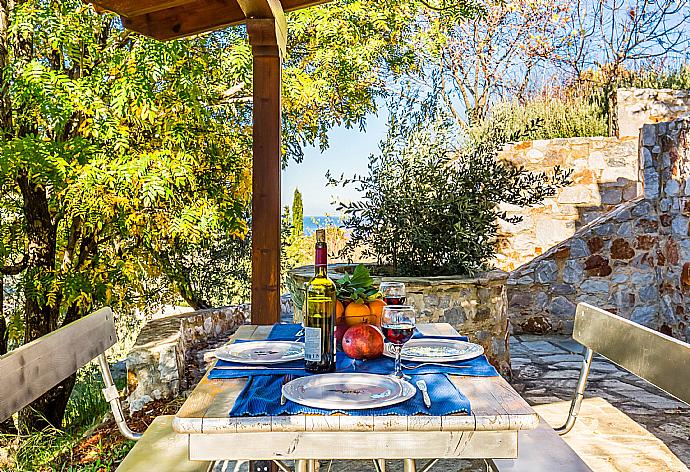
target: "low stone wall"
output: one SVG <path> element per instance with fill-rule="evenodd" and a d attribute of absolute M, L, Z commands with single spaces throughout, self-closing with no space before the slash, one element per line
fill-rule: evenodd
<path fill-rule="evenodd" d="M 520 223 L 514 224 L 499 220 L 500 229 L 495 266 L 501 269 L 510 271 L 540 255 L 553 246 L 570 237 L 580 228 L 623 202 L 630 201 L 642 193 L 639 181 L 639 167 L 636 138 L 587 137 L 529 141 L 507 145 L 499 156 L 503 159 L 532 172 L 547 172 L 557 165 L 564 169 L 573 171 L 572 178 L 573 184 L 558 191 L 554 197 L 546 199 L 542 204 L 525 208 L 508 205 L 500 206 L 510 216 L 520 216 L 524 219 Z"/>
<path fill-rule="evenodd" d="M 502 271 L 490 271 L 473 278 L 451 277 L 374 277 L 376 286 L 382 281 L 400 281 L 405 282 L 408 302 L 418 309 L 418 322 L 447 322 L 454 326 L 460 333 L 468 335 L 471 340 L 482 345 L 490 361 L 504 375 L 510 375 L 510 360 L 508 345 L 507 303 L 505 285 L 508 274 Z M 301 286 L 311 278 L 313 273 L 313 266 L 306 266 L 291 270 L 289 275 Z M 352 273 L 355 264 L 334 264 L 329 266 L 331 278 L 338 279 L 345 270 Z"/>
<path fill-rule="evenodd" d="M 138 411 L 147 403 L 156 399 L 174 397 L 189 387 L 186 372 L 189 361 L 189 354 L 192 348 L 221 336 L 227 336 L 232 333 L 249 318 L 250 305 L 241 305 L 214 309 L 204 310 L 169 316 L 152 320 L 145 324 L 138 336 L 135 345 L 129 353 L 126 359 L 128 395 L 130 411 Z"/>
<path fill-rule="evenodd" d="M 617 89 L 616 117 L 618 125 L 618 133 L 620 137 L 630 136 L 637 137 L 643 125 L 666 122 L 687 116 L 690 111 L 690 91 L 686 90 L 658 89 Z"/>
<path fill-rule="evenodd" d="M 688 123 L 683 121 L 644 126 L 640 136 L 640 157 L 643 165 L 644 193 L 641 197 L 622 205 L 580 229 L 573 236 L 513 272 L 508 282 L 509 316 L 516 333 L 543 333 L 548 332 L 571 333 L 576 302 L 588 302 L 644 325 L 681 339 L 690 340 L 690 295 L 684 282 L 683 267 L 690 277 L 690 240 L 688 227 L 690 220 L 690 146 L 687 139 Z"/>

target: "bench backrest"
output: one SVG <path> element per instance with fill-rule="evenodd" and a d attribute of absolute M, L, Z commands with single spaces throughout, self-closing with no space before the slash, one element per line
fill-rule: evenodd
<path fill-rule="evenodd" d="M 112 310 L 108 308 L 103 308 L 85 317 L 14 350 L 0 358 L 0 422 L 5 420 L 15 413 L 35 400 L 112 346 L 116 341 L 116 333 Z"/>
<path fill-rule="evenodd" d="M 573 338 L 577 341 L 641 378 L 653 384 L 682 401 L 690 404 L 690 344 L 686 343 L 643 326 L 626 319 L 585 303 L 580 303 L 577 307 L 573 333 Z"/>

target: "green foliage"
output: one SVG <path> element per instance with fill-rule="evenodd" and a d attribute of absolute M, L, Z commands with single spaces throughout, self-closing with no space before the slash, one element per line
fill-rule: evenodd
<path fill-rule="evenodd" d="M 251 196 L 251 50 L 243 27 L 230 28 L 188 39 L 165 42 L 154 41 L 122 29 L 120 20 L 111 14 L 101 14 L 79 0 L 53 1 L 0 2 L 0 17 L 10 19 L 6 30 L 0 27 L 0 182 L 0 273 L 17 276 L 18 299 L 24 301 L 22 342 L 30 341 L 106 303 L 127 313 L 134 307 L 185 299 L 194 308 L 246 299 L 249 266 L 250 224 L 247 211 Z M 327 131 L 335 125 L 364 127 L 366 115 L 376 110 L 376 99 L 385 93 L 386 80 L 411 64 L 413 54 L 402 42 L 420 5 L 402 1 L 346 0 L 288 15 L 291 32 L 283 72 L 283 160 L 301 160 L 303 145 L 327 146 Z"/>
<path fill-rule="evenodd" d="M 89 428 L 97 424 L 110 409 L 109 404 L 106 402 L 102 392 L 104 386 L 100 372 L 95 362 L 91 362 L 78 371 L 77 378 L 74 388 L 70 396 L 65 414 L 64 423 L 68 429 L 73 430 Z M 125 385 L 117 385 L 120 389 Z"/>
<path fill-rule="evenodd" d="M 336 125 L 365 128 L 367 114 L 377 111 L 376 100 L 386 95 L 390 79 L 417 67 L 414 51 L 407 39 L 416 26 L 416 19 L 421 7 L 420 3 L 403 0 L 336 0 L 325 5 L 296 11 L 288 15 L 289 35 L 283 73 L 283 106 L 287 109 L 284 113 L 284 146 L 289 154 L 301 161 L 302 151 L 294 147 L 316 142 L 323 151 L 328 145 L 327 130 Z"/>
<path fill-rule="evenodd" d="M 302 196 L 297 187 L 294 193 L 292 208 L 292 229 L 293 237 L 298 237 L 304 234 L 303 207 Z"/>
<path fill-rule="evenodd" d="M 365 247 L 364 254 L 375 257 L 380 264 L 391 266 L 394 274 L 406 276 L 470 275 L 484 269 L 494 255 L 498 217 L 517 223 L 498 209 L 500 203 L 524 206 L 539 203 L 543 198 L 554 195 L 557 188 L 568 184 L 569 174 L 556 167 L 551 175 L 531 173 L 497 159 L 497 149 L 503 141 L 483 143 L 460 150 L 453 138 L 458 132 L 451 123 L 433 110 L 418 113 L 408 111 L 398 114 L 392 112 L 387 140 L 381 144 L 381 154 L 371 157 L 367 175 L 338 180 L 332 179 L 330 183 L 355 184 L 362 195 L 362 200 L 339 206 L 345 217 L 344 224 L 353 231 L 347 248 L 351 251 L 358 246 Z"/>
<path fill-rule="evenodd" d="M 64 429 L 50 427 L 41 431 L 19 436 L 8 435 L 0 436 L 0 447 L 4 447 L 10 454 L 9 463 L 0 462 L 0 471 L 5 467 L 18 472 L 31 472 L 39 470 L 71 471 L 78 472 L 115 471 L 117 461 L 124 457 L 134 443 L 128 441 L 116 447 L 115 451 L 111 450 L 105 451 L 92 462 L 81 465 L 69 464 L 73 448 L 84 439 L 86 433 L 99 423 L 110 408 L 101 391 L 103 384 L 96 363 L 90 363 L 78 372 L 75 386 L 68 402 L 65 420 Z M 118 388 L 125 387 L 119 384 Z"/>
<path fill-rule="evenodd" d="M 683 64 L 677 67 L 667 67 L 662 64 L 655 66 L 640 68 L 622 74 L 620 87 L 637 88 L 646 88 L 661 89 L 665 88 L 679 90 L 686 90 L 690 89 L 690 66 Z"/>
<path fill-rule="evenodd" d="M 609 87 L 635 88 L 670 89 L 685 90 L 690 89 L 690 67 L 683 65 L 679 67 L 667 67 L 663 64 L 621 71 L 614 84 L 605 83 L 612 78 L 604 71 L 589 71 L 582 75 L 575 84 L 565 87 L 552 87 L 544 89 L 541 93 L 520 102 L 516 100 L 499 102 L 492 105 L 487 117 L 469 130 L 470 141 L 480 142 L 496 128 L 512 133 L 523 131 L 534 121 L 540 124 L 522 134 L 522 139 L 529 140 L 595 136 L 607 136 L 609 115 Z"/>
<path fill-rule="evenodd" d="M 370 274 L 370 271 L 362 264 L 358 264 L 355 268 L 352 275 L 344 273 L 342 277 L 336 281 L 336 287 L 339 301 L 352 301 L 362 303 L 372 300 L 381 296 L 378 290 L 374 285 L 374 281 Z"/>
<path fill-rule="evenodd" d="M 483 120 L 469 130 L 470 139 L 475 142 L 480 142 L 488 136 L 493 135 L 492 130 L 498 128 L 509 134 L 520 133 L 521 139 L 528 140 L 596 136 L 606 136 L 608 132 L 607 118 L 600 99 L 596 95 L 587 97 L 582 95 L 560 96 L 554 93 L 548 93 L 543 96 L 534 97 L 523 104 L 514 101 L 497 103 L 490 108 L 488 117 Z M 539 122 L 539 126 L 531 127 L 531 123 Z"/>

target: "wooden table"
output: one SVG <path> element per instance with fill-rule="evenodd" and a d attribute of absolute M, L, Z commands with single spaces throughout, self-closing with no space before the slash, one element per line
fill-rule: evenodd
<path fill-rule="evenodd" d="M 210 380 L 205 375 L 180 409 L 173 421 L 174 431 L 189 436 L 190 460 L 274 460 L 351 459 L 450 458 L 517 458 L 518 430 L 537 428 L 539 420 L 537 414 L 502 377 L 451 376 L 453 381 L 470 401 L 472 414 L 443 416 L 333 416 L 301 415 L 265 417 L 229 417 L 228 413 L 246 382 L 245 378 Z M 272 326 L 246 326 L 241 327 L 230 340 L 264 340 Z M 426 335 L 458 335 L 457 331 L 448 323 L 420 324 L 417 328 Z M 406 461 L 406 470 L 414 470 L 414 461 Z"/>

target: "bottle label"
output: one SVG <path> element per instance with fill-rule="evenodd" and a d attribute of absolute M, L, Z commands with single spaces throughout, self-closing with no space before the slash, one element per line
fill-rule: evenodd
<path fill-rule="evenodd" d="M 305 361 L 312 361 L 319 362 L 322 360 L 321 345 L 321 328 L 305 327 Z"/>

